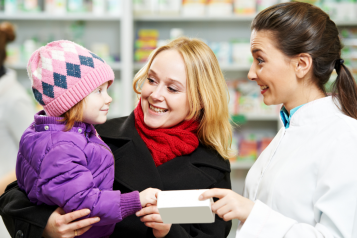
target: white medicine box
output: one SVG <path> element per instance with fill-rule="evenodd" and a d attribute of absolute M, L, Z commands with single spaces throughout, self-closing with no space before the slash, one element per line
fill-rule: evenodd
<path fill-rule="evenodd" d="M 208 189 L 201 189 L 199 190 L 186 190 L 166 191 L 162 191 L 158 192 L 157 207 L 164 223 L 169 224 L 202 223 L 213 223 L 215 220 L 215 215 L 211 209 L 212 198 L 201 201 L 199 200 L 199 196 Z"/>

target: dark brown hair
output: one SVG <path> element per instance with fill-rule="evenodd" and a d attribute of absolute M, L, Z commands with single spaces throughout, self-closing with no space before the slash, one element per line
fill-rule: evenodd
<path fill-rule="evenodd" d="M 1 23 L 0 24 L 0 67 L 2 67 L 4 63 L 6 56 L 6 44 L 14 40 L 15 38 L 15 32 L 14 27 L 11 23 L 7 22 L 3 22 Z"/>
<path fill-rule="evenodd" d="M 252 22 L 251 29 L 258 31 L 269 31 L 277 44 L 277 48 L 281 50 L 286 56 L 291 57 L 295 56 L 301 53 L 307 53 L 312 57 L 313 63 L 313 79 L 315 84 L 326 94 L 325 85 L 328 81 L 335 66 L 338 76 L 332 87 L 332 95 L 334 99 L 337 98 L 341 106 L 341 110 L 344 114 L 357 119 L 357 86 L 350 72 L 345 65 L 340 63 L 342 45 L 341 44 L 338 30 L 335 24 L 326 13 L 319 8 L 308 3 L 296 2 L 289 2 L 274 5 L 260 12 Z"/>

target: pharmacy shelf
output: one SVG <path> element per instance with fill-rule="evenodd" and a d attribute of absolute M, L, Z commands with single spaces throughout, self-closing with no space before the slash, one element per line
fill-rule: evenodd
<path fill-rule="evenodd" d="M 340 27 L 343 26 L 357 26 L 357 20 L 344 21 L 338 20 L 335 21 L 333 20 L 335 22 L 336 26 Z"/>
<path fill-rule="evenodd" d="M 257 115 L 247 115 L 241 114 L 235 115 L 231 115 L 231 118 L 233 125 L 243 125 L 247 123 L 248 122 L 273 122 L 277 123 L 277 128 L 280 128 L 281 126 L 281 121 L 279 116 L 277 115 L 264 115 L 264 112 L 263 114 Z"/>
<path fill-rule="evenodd" d="M 222 71 L 242 71 L 246 72 L 249 71 L 250 67 L 250 65 L 246 65 L 230 64 L 221 64 L 220 66 Z M 146 63 L 134 63 L 134 70 L 138 70 L 142 68 L 145 64 Z"/>
<path fill-rule="evenodd" d="M 248 22 L 252 21 L 255 17 L 256 15 L 254 14 L 252 15 L 242 15 L 220 16 L 184 16 L 180 15 L 174 16 L 163 16 L 157 15 L 147 16 L 134 16 L 134 21 L 151 21 L 155 22 L 155 21 L 159 22 L 164 21 L 183 22 L 198 21 L 208 22 L 212 21 L 219 22 Z M 357 26 L 357 20 L 333 20 L 337 26 Z"/>
<path fill-rule="evenodd" d="M 122 69 L 122 67 L 121 63 L 117 62 L 113 63 L 109 63 L 109 64 L 113 70 L 117 70 L 118 71 Z"/>
<path fill-rule="evenodd" d="M 36 12 L 38 13 L 20 13 L 10 14 L 0 13 L 0 20 L 45 20 L 66 21 L 80 20 L 87 21 L 117 21 L 121 20 L 121 16 L 111 15 L 95 15 L 91 13 L 77 13 L 55 14 L 51 14 L 40 12 Z"/>
<path fill-rule="evenodd" d="M 223 71 L 249 71 L 250 69 L 250 65 L 246 65 L 234 64 L 221 64 L 220 66 Z"/>
<path fill-rule="evenodd" d="M 18 63 L 14 64 L 5 64 L 5 68 L 6 67 L 16 70 L 26 70 L 27 66 L 26 63 Z"/>
<path fill-rule="evenodd" d="M 16 70 L 26 70 L 27 68 L 27 64 L 25 63 L 18 63 L 16 64 L 6 65 L 6 67 Z M 117 62 L 113 63 L 109 63 L 109 64 L 113 70 L 118 71 L 122 69 L 122 67 L 121 63 Z"/>
<path fill-rule="evenodd" d="M 249 121 L 274 121 L 279 120 L 279 116 L 277 115 L 267 115 L 261 114 L 263 115 L 245 115 L 246 119 Z"/>
<path fill-rule="evenodd" d="M 136 72 L 137 71 L 141 69 L 145 64 L 146 63 L 134 63 L 133 68 Z"/>
<path fill-rule="evenodd" d="M 238 161 L 234 162 L 231 162 L 231 169 L 250 169 L 254 163 L 256 161 Z"/>
<path fill-rule="evenodd" d="M 238 21 L 249 22 L 253 20 L 255 16 L 256 15 L 236 15 L 221 17 L 223 16 L 180 16 L 182 15 L 174 16 L 158 16 L 154 15 L 156 16 L 134 16 L 134 21 L 162 21 L 166 22 L 169 21 L 180 22 L 201 21 L 208 22 L 213 21 L 217 22 L 217 21 L 221 22 L 234 21 L 232 22 Z"/>

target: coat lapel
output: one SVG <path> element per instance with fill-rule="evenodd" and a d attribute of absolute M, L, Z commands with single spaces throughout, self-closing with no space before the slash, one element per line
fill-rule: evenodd
<path fill-rule="evenodd" d="M 126 118 L 121 118 L 110 120 L 101 126 L 97 126 L 98 132 L 104 141 L 111 147 L 115 160 L 115 180 L 128 188 L 132 190 L 137 190 L 141 191 L 147 188 L 152 187 L 163 189 L 163 187 L 160 176 L 149 150 L 148 149 L 135 128 L 135 121 L 134 114 L 132 113 Z"/>
<path fill-rule="evenodd" d="M 188 189 L 197 189 L 210 188 L 217 182 L 215 178 L 211 177 L 208 173 L 204 172 L 211 168 L 211 169 L 218 170 L 225 172 L 230 172 L 230 166 L 229 162 L 225 160 L 217 153 L 200 144 L 198 148 L 192 153 L 188 155 L 177 157 L 172 160 L 165 163 L 158 167 L 159 172 L 165 189 L 175 190 Z"/>
<path fill-rule="evenodd" d="M 189 158 L 191 156 L 180 156 L 182 157 L 177 157 L 172 160 L 165 163 L 158 167 L 162 179 L 164 190 L 173 190 L 196 189 L 209 188 L 212 184 L 216 183 L 216 180 L 208 175 L 207 175 L 197 167 L 190 163 Z"/>

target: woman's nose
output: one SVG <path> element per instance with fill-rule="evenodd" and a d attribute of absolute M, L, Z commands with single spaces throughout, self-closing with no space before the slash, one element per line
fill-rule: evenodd
<path fill-rule="evenodd" d="M 151 93 L 150 97 L 155 100 L 162 101 L 164 99 L 162 90 L 163 88 L 159 86 L 157 87 L 156 87 L 154 91 Z"/>
<path fill-rule="evenodd" d="M 255 80 L 257 77 L 255 70 L 254 62 L 251 66 L 247 76 L 249 80 Z"/>

